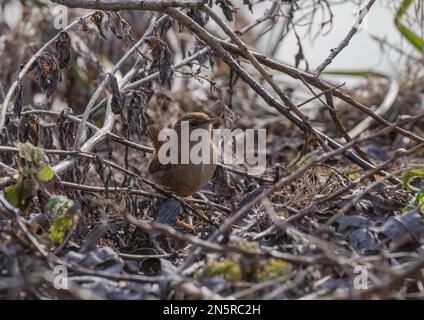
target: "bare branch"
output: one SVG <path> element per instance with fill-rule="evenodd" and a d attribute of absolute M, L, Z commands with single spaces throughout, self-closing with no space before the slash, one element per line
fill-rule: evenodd
<path fill-rule="evenodd" d="M 168 7 L 172 7 L 195 8 L 201 6 L 207 2 L 207 0 L 104 0 L 100 1 L 96 0 L 51 0 L 54 2 L 73 8 L 94 8 L 98 10 L 109 10 L 113 11 L 128 10 L 146 10 L 161 11 Z"/>
<path fill-rule="evenodd" d="M 336 48 L 332 49 L 330 55 L 323 61 L 321 65 L 317 67 L 316 71 L 313 73 L 318 77 L 325 69 L 342 50 L 347 47 L 349 43 L 353 37 L 357 32 L 363 20 L 366 16 L 375 2 L 377 0 L 371 0 L 359 11 L 357 19 L 349 32 L 346 36 Z"/>
<path fill-rule="evenodd" d="M 331 85 L 323 81 L 316 76 L 267 57 L 259 53 L 253 52 L 257 59 L 263 64 L 273 69 L 284 73 L 295 79 L 301 80 L 303 79 L 311 85 L 323 91 L 330 89 L 333 95 L 366 114 L 384 126 L 392 126 L 394 125 L 374 112 L 369 108 Z M 394 129 L 395 132 L 411 139 L 416 142 L 424 142 L 424 138 L 421 137 L 405 129 L 395 126 Z M 229 52 L 243 56 L 242 51 L 236 45 L 220 40 L 220 44 Z"/>

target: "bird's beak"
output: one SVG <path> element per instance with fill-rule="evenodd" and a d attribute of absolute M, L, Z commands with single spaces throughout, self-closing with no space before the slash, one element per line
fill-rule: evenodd
<path fill-rule="evenodd" d="M 207 122 L 207 123 L 214 124 L 221 124 L 223 123 L 223 119 L 219 118 L 210 118 Z"/>

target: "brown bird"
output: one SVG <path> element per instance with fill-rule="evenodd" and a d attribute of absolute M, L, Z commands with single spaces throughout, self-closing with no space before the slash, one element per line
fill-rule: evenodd
<path fill-rule="evenodd" d="M 212 139 L 212 124 L 221 122 L 221 118 L 212 118 L 204 113 L 198 112 L 193 112 L 183 116 L 176 121 L 174 128 L 178 136 L 178 163 L 161 164 L 158 157 L 159 148 L 167 141 L 159 141 L 158 136 L 161 129 L 158 125 L 151 125 L 148 129 L 148 133 L 153 145 L 154 150 L 152 159 L 149 166 L 149 171 L 152 175 L 154 181 L 159 184 L 164 186 L 177 195 L 182 197 L 186 197 L 191 195 L 198 191 L 209 182 L 214 173 L 216 166 L 217 151 Z M 206 144 L 205 148 L 209 148 L 210 160 L 206 163 L 195 164 L 190 157 L 187 164 L 182 163 L 181 158 L 181 152 L 187 152 L 182 149 L 181 145 L 186 141 L 182 141 L 182 121 L 187 121 L 190 135 L 194 129 L 202 129 L 207 130 L 208 135 L 208 139 L 201 140 L 201 145 Z M 199 143 L 198 141 L 188 141 L 189 151 L 191 151 L 193 147 Z"/>

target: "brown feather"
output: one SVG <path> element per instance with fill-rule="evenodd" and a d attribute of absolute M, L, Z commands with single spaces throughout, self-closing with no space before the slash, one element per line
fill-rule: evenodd
<path fill-rule="evenodd" d="M 213 176 L 216 166 L 215 162 L 208 164 L 167 164 L 165 165 L 161 164 L 158 158 L 158 151 L 166 141 L 159 141 L 158 136 L 161 129 L 158 125 L 152 125 L 148 127 L 148 134 L 152 142 L 154 149 L 153 156 L 148 169 L 152 176 L 154 181 L 166 187 L 177 195 L 185 197 L 193 194 L 201 189 Z M 210 134 L 212 123 L 216 123 L 216 118 L 211 118 L 203 113 L 190 113 L 183 116 L 175 123 L 174 128 L 178 133 L 182 121 L 189 120 L 194 118 L 199 121 L 198 126 L 208 129 Z M 210 137 L 208 143 L 209 143 L 212 159 L 216 159 L 217 150 Z M 194 146 L 197 142 L 190 142 L 190 151 L 193 144 Z"/>

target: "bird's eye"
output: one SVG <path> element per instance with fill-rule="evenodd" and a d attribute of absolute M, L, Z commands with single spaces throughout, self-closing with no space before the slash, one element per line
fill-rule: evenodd
<path fill-rule="evenodd" d="M 189 121 L 189 125 L 192 126 L 199 126 L 200 123 L 199 122 L 197 119 L 192 119 Z"/>

